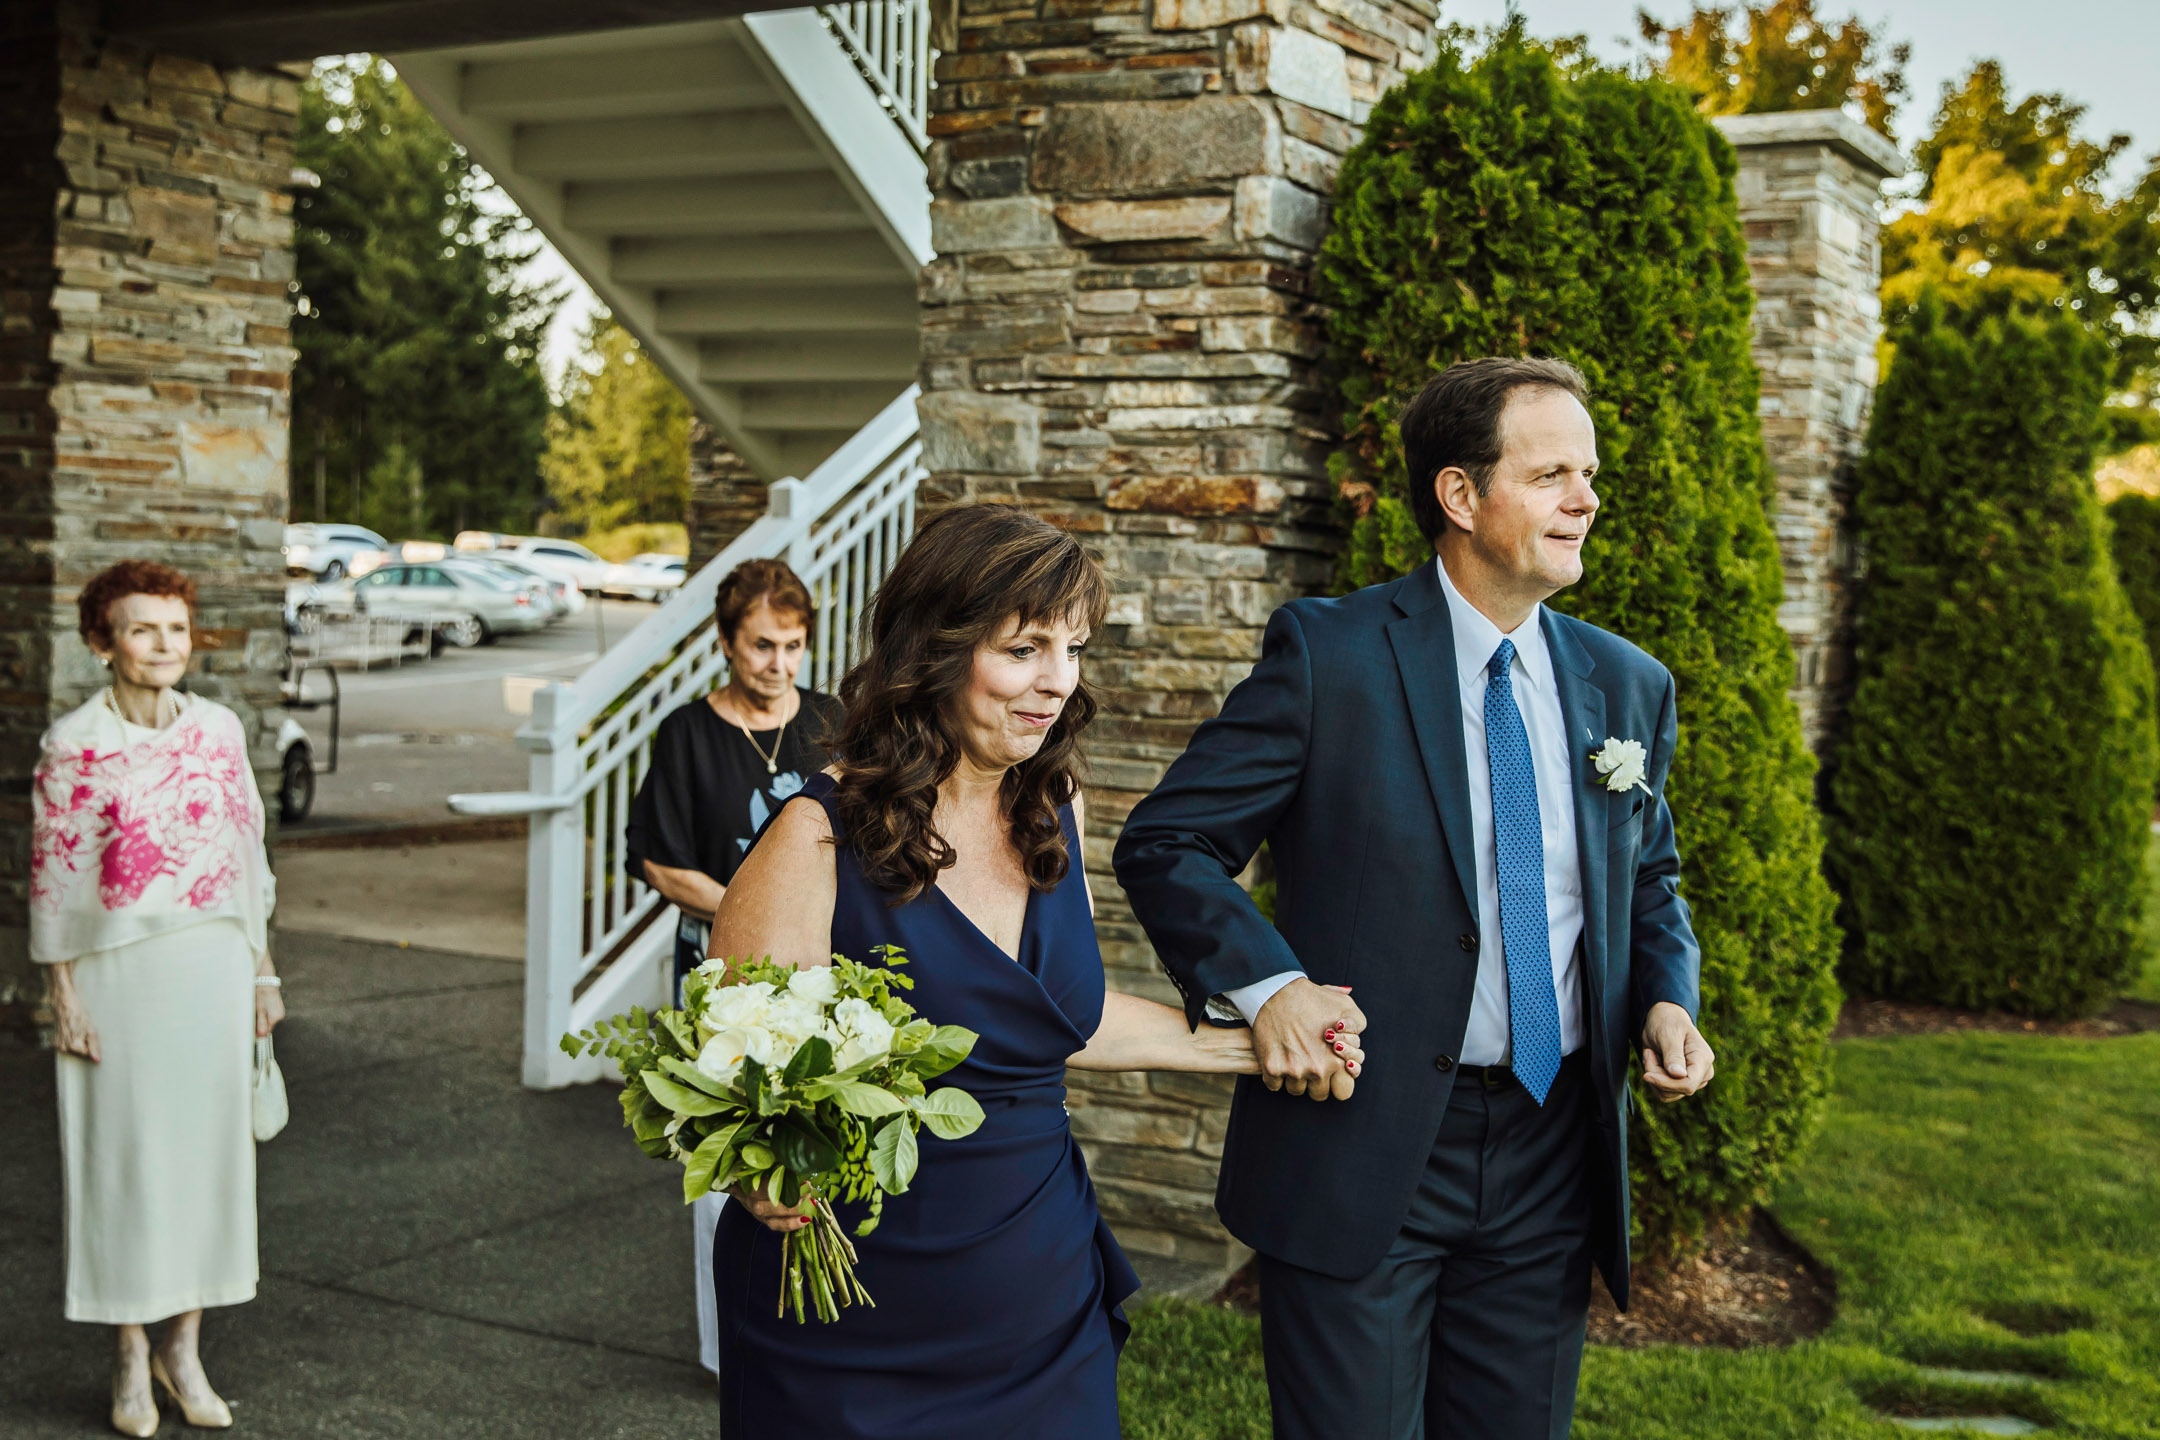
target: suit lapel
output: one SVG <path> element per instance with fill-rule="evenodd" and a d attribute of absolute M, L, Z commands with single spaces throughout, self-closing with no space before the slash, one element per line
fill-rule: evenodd
<path fill-rule="evenodd" d="M 1468 774 L 1462 727 L 1461 699 L 1450 615 L 1431 562 L 1404 578 L 1394 600 L 1404 615 L 1386 627 L 1400 675 L 1425 771 L 1440 817 L 1446 844 L 1469 915 L 1478 914 L 1473 830 L 1467 790 Z"/>
<path fill-rule="evenodd" d="M 1550 610 L 1545 610 L 1543 628 L 1552 657 L 1570 758 L 1578 857 L 1584 896 L 1584 938 L 1591 982 L 1601 997 L 1607 968 L 1607 872 L 1605 851 L 1609 802 L 1589 758 L 1605 738 L 1606 696 L 1594 682 L 1595 662 Z"/>

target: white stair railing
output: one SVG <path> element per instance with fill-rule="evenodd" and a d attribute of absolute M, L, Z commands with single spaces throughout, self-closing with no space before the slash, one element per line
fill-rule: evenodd
<path fill-rule="evenodd" d="M 626 867 L 625 830 L 630 803 L 648 768 L 652 735 L 668 713 L 715 688 L 726 672 L 712 611 L 719 583 L 736 565 L 753 558 L 785 558 L 819 605 L 812 651 L 802 683 L 829 692 L 857 657 L 861 614 L 913 532 L 916 489 L 924 473 L 915 413 L 916 389 L 912 386 L 807 477 L 774 483 L 765 515 L 685 584 L 670 601 L 573 682 L 536 691 L 531 720 L 517 735 L 532 759 L 528 791 L 451 795 L 449 808 L 464 815 L 529 815 L 523 1079 L 530 1088 L 550 1088 L 600 1078 L 604 1067 L 589 1058 L 572 1059 L 559 1048 L 560 1036 L 635 1005 L 667 1004 L 676 923 L 674 908 Z"/>
<path fill-rule="evenodd" d="M 859 0 L 819 7 L 824 22 L 898 124 L 920 151 L 927 148 L 928 93 L 932 85 L 928 0 Z"/>

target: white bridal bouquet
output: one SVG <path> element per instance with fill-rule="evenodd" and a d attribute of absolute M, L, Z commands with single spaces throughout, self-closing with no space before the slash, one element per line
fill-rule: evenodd
<path fill-rule="evenodd" d="M 783 1238 L 783 1280 L 778 1312 L 805 1319 L 805 1293 L 821 1321 L 837 1320 L 839 1306 L 872 1300 L 853 1274 L 856 1253 L 831 1206 L 838 1200 L 869 1203 L 855 1235 L 867 1235 L 878 1225 L 885 1196 L 905 1193 L 919 1165 L 918 1129 L 950 1140 L 972 1134 L 984 1120 L 980 1104 L 964 1090 L 925 1084 L 964 1061 L 979 1036 L 965 1027 L 932 1025 L 892 990 L 912 988 L 898 947 L 882 946 L 878 967 L 835 956 L 832 966 L 798 970 L 772 963 L 709 961 L 686 980 L 683 1009 L 633 1010 L 560 1042 L 570 1055 L 604 1054 L 618 1063 L 626 1082 L 621 1099 L 627 1125 L 646 1154 L 682 1164 L 686 1204 L 709 1192 L 743 1186 L 787 1207 L 809 1198 L 811 1223 Z"/>

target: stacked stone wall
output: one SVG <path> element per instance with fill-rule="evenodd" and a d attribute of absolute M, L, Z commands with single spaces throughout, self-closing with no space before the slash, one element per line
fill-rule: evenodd
<path fill-rule="evenodd" d="M 0 697 L 0 838 L 0 990 L 21 981 L 28 842 L 28 781 L 38 732 L 105 683 L 101 669 L 75 634 L 78 589 L 101 568 L 127 557 L 155 558 L 188 570 L 201 589 L 193 689 L 235 707 L 257 739 L 257 766 L 274 765 L 262 716 L 276 702 L 286 649 L 281 610 L 291 347 L 293 133 L 300 94 L 295 76 L 140 52 L 95 36 L 88 6 L 39 7 L 45 28 L 11 34 L 0 76 L 0 132 L 13 140 L 6 177 L 4 369 L 0 369 L 7 489 L 0 596 L 8 632 Z"/>
<path fill-rule="evenodd" d="M 1903 167 L 1891 143 L 1834 111 L 1724 119 L 1719 126 L 1738 149 L 1737 194 L 1756 299 L 1753 349 L 1761 380 L 1759 415 L 1778 490 L 1775 521 L 1786 572 L 1780 619 L 1795 649 L 1794 693 L 1807 743 L 1820 755 L 1832 740 L 1850 690 L 1851 606 L 1855 559 L 1848 520 L 1854 463 L 1863 441 L 1878 371 L 1881 183 Z"/>
<path fill-rule="evenodd" d="M 752 468 L 725 445 L 715 428 L 703 420 L 693 420 L 690 433 L 687 523 L 689 550 L 688 570 L 694 575 L 767 511 L 767 485 Z"/>
<path fill-rule="evenodd" d="M 1327 584 L 1338 535 L 1324 464 L 1334 428 L 1318 366 L 1325 342 L 1310 282 L 1337 168 L 1374 99 L 1431 52 L 1434 10 L 1428 0 L 961 0 L 956 43 L 940 58 L 930 131 L 935 261 L 924 271 L 922 331 L 927 508 L 985 499 L 1019 502 L 1083 537 L 1111 573 L 1116 595 L 1087 670 L 1103 707 L 1090 741 L 1086 857 L 1112 986 L 1159 999 L 1175 999 L 1108 868 L 1121 821 L 1256 659 L 1264 623 L 1279 603 Z M 1208 1273 L 1240 1257 L 1210 1206 L 1230 1087 L 1219 1079 L 1166 1075 L 1075 1075 L 1071 1108 L 1106 1210 L 1130 1250 Z"/>

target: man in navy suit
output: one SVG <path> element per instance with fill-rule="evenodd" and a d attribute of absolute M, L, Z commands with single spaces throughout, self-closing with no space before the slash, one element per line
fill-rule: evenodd
<path fill-rule="evenodd" d="M 1250 1022 L 1263 1073 L 1238 1083 L 1216 1201 L 1227 1228 L 1259 1253 L 1265 1354 L 1277 1440 L 1560 1440 L 1569 1433 L 1594 1262 L 1624 1309 L 1628 1284 L 1627 1069 L 1638 1054 L 1649 1091 L 1679 1101 L 1711 1079 L 1713 1055 L 1697 1029 L 1699 960 L 1664 791 L 1677 737 L 1674 680 L 1662 664 L 1616 635 L 1545 609 L 1542 601 L 1582 577 L 1581 549 L 1598 507 L 1596 438 L 1580 373 L 1555 360 L 1487 359 L 1450 366 L 1401 415 L 1413 512 L 1437 559 L 1403 578 L 1335 599 L 1296 600 L 1270 618 L 1259 662 L 1124 825 L 1115 871 L 1196 1024 Z M 1279 882 L 1272 926 L 1235 880 L 1265 841 Z M 1370 1061 L 1355 1073 L 1335 1049 L 1340 1031 L 1361 1032 Z"/>

